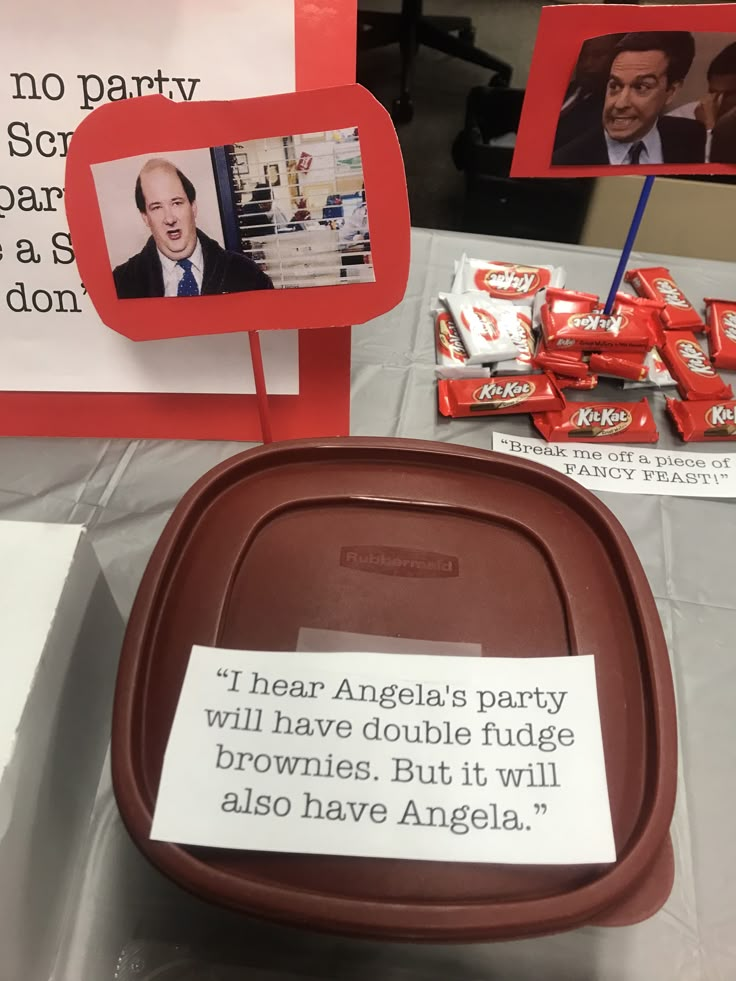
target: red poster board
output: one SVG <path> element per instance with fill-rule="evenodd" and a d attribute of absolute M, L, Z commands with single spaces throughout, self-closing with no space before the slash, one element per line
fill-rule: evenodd
<path fill-rule="evenodd" d="M 409 268 L 410 232 L 406 184 L 400 148 L 390 115 L 364 87 L 351 85 L 227 102 L 194 102 L 180 106 L 158 95 L 102 106 L 85 119 L 75 133 L 66 168 L 66 207 L 79 273 L 102 323 L 135 341 L 237 331 L 320 328 L 337 323 L 364 323 L 392 309 L 404 296 Z M 171 151 L 236 143 L 243 132 L 253 141 L 292 132 L 331 131 L 356 128 L 360 134 L 362 171 L 368 198 L 367 217 L 370 229 L 371 281 L 286 289 L 260 289 L 200 296 L 186 302 L 174 297 L 117 298 L 92 172 L 94 165 L 144 154 L 152 147 L 166 146 Z"/>
<path fill-rule="evenodd" d="M 33 436 L 177 438 L 220 439 L 258 441 L 261 433 L 256 395 L 228 395 L 0 392 L 0 436 Z M 349 431 L 350 373 L 350 326 L 301 332 L 299 336 L 299 396 L 269 396 L 274 439 L 314 435 L 346 435 Z M 296 60 L 296 91 L 353 83 L 355 75 L 356 0 L 339 0 L 327 9 L 308 0 L 295 0 Z"/>
<path fill-rule="evenodd" d="M 669 162 L 640 165 L 617 161 L 614 167 L 609 162 L 559 163 L 560 155 L 555 153 L 555 141 L 565 102 L 572 87 L 573 73 L 584 43 L 588 40 L 650 32 L 687 32 L 694 36 L 697 54 L 699 45 L 713 35 L 721 35 L 720 48 L 736 41 L 736 4 L 702 4 L 654 6 L 586 4 L 542 9 L 511 169 L 511 177 L 539 177 L 568 178 L 578 176 L 621 176 L 629 174 L 736 174 L 736 162 L 690 162 L 675 157 Z M 586 131 L 580 137 L 590 136 L 593 128 L 601 126 L 600 112 L 597 117 L 586 121 Z M 706 64 L 692 69 L 702 74 L 702 93 L 707 91 Z"/>

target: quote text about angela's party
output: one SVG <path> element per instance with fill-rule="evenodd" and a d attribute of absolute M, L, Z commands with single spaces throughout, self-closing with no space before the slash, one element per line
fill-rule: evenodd
<path fill-rule="evenodd" d="M 466 658 L 418 655 L 244 652 L 194 647 L 168 744 L 151 837 L 183 843 L 233 848 L 458 861 L 529 863 L 607 862 L 615 860 L 592 657 L 556 658 Z"/>

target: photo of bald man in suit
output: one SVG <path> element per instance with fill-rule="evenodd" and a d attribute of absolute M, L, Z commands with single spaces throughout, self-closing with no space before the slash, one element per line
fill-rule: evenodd
<path fill-rule="evenodd" d="M 151 234 L 142 251 L 114 269 L 113 276 L 118 298 L 181 297 L 224 294 L 274 288 L 271 280 L 249 257 L 225 249 L 196 226 L 197 211 L 196 192 L 190 180 L 168 160 L 155 158 L 146 162 L 136 180 L 134 195 L 137 210 Z"/>

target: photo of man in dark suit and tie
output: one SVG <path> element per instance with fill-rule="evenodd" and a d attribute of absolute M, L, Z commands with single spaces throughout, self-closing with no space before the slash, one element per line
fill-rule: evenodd
<path fill-rule="evenodd" d="M 197 210 L 196 191 L 191 181 L 168 160 L 153 157 L 144 164 L 136 180 L 134 193 L 135 203 L 141 218 L 151 234 L 141 251 L 114 269 L 113 276 L 118 298 L 184 297 L 273 289 L 272 281 L 255 262 L 240 253 L 226 250 L 196 226 Z"/>
<path fill-rule="evenodd" d="M 692 66 L 695 53 L 695 42 L 691 32 L 637 32 L 626 34 L 614 45 L 600 119 L 553 152 L 552 165 L 636 165 L 680 163 L 703 163 L 705 159 L 706 129 L 702 123 L 694 119 L 665 116 Z"/>

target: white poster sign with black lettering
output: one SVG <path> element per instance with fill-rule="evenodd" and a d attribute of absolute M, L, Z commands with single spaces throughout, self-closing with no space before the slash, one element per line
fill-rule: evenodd
<path fill-rule="evenodd" d="M 197 647 L 193 648 L 166 751 L 151 835 L 153 839 L 224 848 L 431 860 L 506 863 L 607 863 L 616 859 L 606 781 L 593 657 L 491 658 L 382 654 L 248 652 Z"/>
<path fill-rule="evenodd" d="M 493 450 L 536 461 L 570 477 L 591 490 L 671 496 L 717 498 L 736 498 L 736 462 L 733 453 L 695 451 L 687 447 L 674 451 L 644 446 L 611 445 L 577 442 L 564 443 L 550 442 L 537 438 L 520 437 L 493 432 Z"/>
<path fill-rule="evenodd" d="M 89 112 L 104 103 L 142 95 L 159 94 L 178 102 L 252 97 L 295 90 L 295 21 L 293 0 L 283 0 L 266 8 L 243 2 L 204 6 L 199 0 L 180 0 L 174 5 L 137 0 L 91 8 L 88 0 L 26 0 L 4 5 L 0 51 L 0 391 L 65 391 L 247 394 L 254 391 L 247 337 L 244 333 L 135 343 L 105 327 L 96 315 L 77 273 L 64 211 L 64 167 L 72 131 Z M 295 331 L 265 333 L 262 342 L 268 390 L 276 394 L 298 394 L 298 351 Z M 197 176 L 203 229 L 223 245 L 211 171 Z M 131 186 L 119 190 L 130 202 L 131 225 L 142 227 Z"/>

